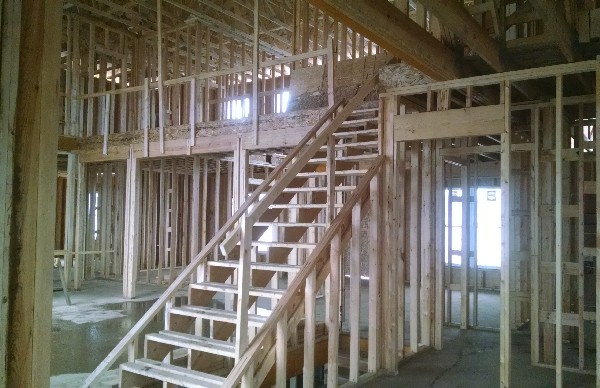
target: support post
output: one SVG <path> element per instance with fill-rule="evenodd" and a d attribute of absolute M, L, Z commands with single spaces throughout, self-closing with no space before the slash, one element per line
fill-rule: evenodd
<path fill-rule="evenodd" d="M 385 299 L 380 303 L 387 308 L 383 309 L 382 324 L 382 336 L 388 340 L 384 341 L 386 345 L 382 352 L 382 366 L 391 373 L 397 371 L 398 347 L 403 347 L 403 343 L 398 343 L 398 321 L 404 319 L 403 313 L 397 310 L 398 306 L 397 283 L 405 281 L 397 276 L 403 272 L 398 270 L 398 266 L 404 267 L 403 258 L 396 257 L 396 229 L 388 227 L 383 230 L 382 253 L 382 294 Z M 393 122 L 396 106 L 396 98 L 391 97 L 384 99 L 380 99 L 380 127 L 382 142 L 382 149 L 385 156 L 385 162 L 383 168 L 383 225 L 397 225 L 396 210 L 397 193 L 396 189 L 395 152 L 393 133 Z"/>
<path fill-rule="evenodd" d="M 501 95 L 503 96 L 505 109 L 505 125 L 504 130 L 501 134 L 501 229 L 501 267 L 500 272 L 501 276 L 500 285 L 501 303 L 500 326 L 500 387 L 505 388 L 510 386 L 511 323 L 510 316 L 510 238 L 510 181 L 511 119 L 511 84 L 507 82 L 501 85 Z"/>
<path fill-rule="evenodd" d="M 139 231 L 140 187 L 139 160 L 134 155 L 132 148 L 127 163 L 126 187 L 125 210 L 125 221 L 123 275 L 123 297 L 131 299 L 135 298 L 138 267 Z"/>
<path fill-rule="evenodd" d="M 0 5 L 0 94 L 2 105 L 0 112 L 0 336 L 6 342 L 0 343 L 0 386 L 15 387 L 48 387 L 50 380 L 52 285 L 52 259 L 54 249 L 57 149 L 60 113 L 57 102 L 60 68 L 61 21 L 62 11 L 61 3 L 56 0 L 41 1 L 33 0 L 1 0 Z"/>
<path fill-rule="evenodd" d="M 556 94 L 555 98 L 556 104 L 555 110 L 556 114 L 555 120 L 556 128 L 556 144 L 555 155 L 556 159 L 555 194 L 555 218 L 556 222 L 555 237 L 555 311 L 556 320 L 555 345 L 556 350 L 555 353 L 556 360 L 555 364 L 556 380 L 556 388 L 562 387 L 562 305 L 563 286 L 562 267 L 562 225 L 563 221 L 562 214 L 562 191 L 563 163 L 562 159 L 563 149 L 563 132 L 562 117 L 563 108 L 562 104 L 563 84 L 563 78 L 561 74 L 556 77 Z"/>
<path fill-rule="evenodd" d="M 598 56 L 596 67 L 596 81 L 595 92 L 596 120 L 594 128 L 595 154 L 596 175 L 595 179 L 596 183 L 596 225 L 600 225 L 600 167 L 600 139 L 600 108 L 600 56 Z M 596 344 L 600 344 L 600 258 L 600 228 L 596 229 L 596 247 L 595 280 L 596 308 Z M 600 347 L 596 346 L 596 386 L 600 386 Z"/>
<path fill-rule="evenodd" d="M 259 125 L 258 121 L 259 117 L 258 112 L 259 107 L 258 96 L 258 82 L 259 60 L 259 0 L 254 0 L 253 37 L 253 59 L 252 82 L 252 101 L 251 105 L 252 115 L 252 123 L 254 135 L 254 144 L 258 146 L 259 140 Z M 264 77 L 262 82 L 265 82 Z"/>

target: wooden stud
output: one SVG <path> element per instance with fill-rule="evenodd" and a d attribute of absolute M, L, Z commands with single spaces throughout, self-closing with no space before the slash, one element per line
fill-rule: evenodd
<path fill-rule="evenodd" d="M 56 148 L 60 115 L 57 94 L 60 72 L 62 9 L 60 1 L 0 1 L 0 96 L 2 103 L 0 114 L 0 188 L 0 334 L 3 340 L 0 352 L 0 385 L 7 386 L 46 387 L 50 379 L 52 308 L 52 259 L 54 250 L 57 162 Z"/>
<path fill-rule="evenodd" d="M 316 272 L 314 269 L 311 274 L 307 277 L 305 287 L 305 303 L 304 310 L 305 316 L 304 335 L 303 386 L 305 388 L 312 388 L 314 385 L 315 374 L 314 370 L 315 362 L 315 343 L 316 335 L 315 331 L 316 317 L 316 302 L 315 298 L 317 289 L 316 284 Z"/>
<path fill-rule="evenodd" d="M 359 372 L 360 350 L 359 346 L 360 334 L 360 243 L 361 221 L 361 205 L 359 201 L 352 209 L 352 234 L 349 259 L 350 261 L 350 315 L 349 319 L 350 323 L 350 363 L 349 382 L 358 382 Z"/>
<path fill-rule="evenodd" d="M 166 66 L 163 57 L 163 43 L 162 20 L 162 0 L 156 0 L 157 16 L 157 39 L 158 61 L 158 104 L 159 126 L 159 131 L 160 153 L 164 155 L 165 149 L 164 143 L 165 139 L 164 135 L 165 119 L 164 85 L 163 85 Z"/>
<path fill-rule="evenodd" d="M 500 288 L 501 296 L 500 329 L 500 387 L 509 387 L 511 375 L 510 371 L 511 353 L 511 332 L 510 309 L 510 214 L 510 180 L 511 166 L 510 161 L 511 139 L 511 85 L 509 81 L 500 85 L 505 109 L 505 128 L 501 135 L 501 240 L 501 266 L 500 270 L 501 274 Z"/>
<path fill-rule="evenodd" d="M 341 280 L 340 276 L 341 246 L 341 238 L 339 233 L 333 237 L 331 242 L 329 263 L 330 267 L 330 285 L 329 304 L 330 306 L 328 318 L 328 360 L 327 387 L 337 387 L 338 383 L 338 367 L 339 361 L 338 357 L 339 345 L 340 317 L 340 284 Z"/>
<path fill-rule="evenodd" d="M 540 233 L 540 217 L 539 213 L 541 189 L 540 184 L 540 109 L 535 107 L 532 111 L 532 132 L 534 146 L 532 154 L 532 163 L 531 168 L 533 184 L 533 197 L 531 213 L 531 288 L 532 292 L 531 311 L 531 362 L 535 364 L 539 362 L 539 336 L 540 284 L 539 274 L 540 254 L 540 244 L 541 240 Z"/>
<path fill-rule="evenodd" d="M 555 266 L 556 270 L 555 275 L 555 303 L 556 321 L 555 346 L 556 388 L 562 387 L 562 370 L 563 366 L 562 353 L 562 347 L 563 343 L 562 339 L 563 297 L 563 278 L 562 274 L 563 262 L 562 254 L 563 252 L 562 231 L 563 221 L 562 197 L 563 187 L 563 161 L 562 157 L 563 151 L 563 107 L 562 103 L 563 89 L 563 78 L 561 74 L 556 77 L 556 106 L 555 110 L 556 114 L 555 122 L 556 128 L 556 147 L 555 152 L 556 162 L 555 191 L 556 195 L 555 202 L 555 218 L 556 222 L 555 237 Z"/>
<path fill-rule="evenodd" d="M 410 287 L 409 291 L 410 303 L 410 343 L 411 351 L 415 353 L 418 351 L 419 337 L 418 339 L 419 327 L 419 279 L 418 275 L 420 258 L 419 237 L 419 233 L 410 233 L 410 239 L 409 252 L 410 256 L 409 269 L 409 275 Z M 421 143 L 417 141 L 411 143 L 411 152 L 410 156 L 411 164 L 410 205 L 410 230 L 420 230 L 419 218 L 420 212 L 419 206 L 420 198 L 419 176 L 420 166 L 420 149 Z"/>
<path fill-rule="evenodd" d="M 276 361 L 275 365 L 276 369 L 276 388 L 286 388 L 287 378 L 287 355 L 288 351 L 287 347 L 288 337 L 288 323 L 287 312 L 283 315 L 282 319 L 277 322 L 276 337 Z"/>
<path fill-rule="evenodd" d="M 600 151 L 600 123 L 600 57 L 597 56 L 595 76 L 596 81 L 595 90 L 595 115 L 596 119 L 594 127 L 595 157 L 596 175 L 595 173 L 596 201 L 596 205 L 595 209 L 596 215 L 596 225 L 600 225 Z M 596 344 L 600 344 L 600 296 L 600 264 L 600 229 L 596 230 L 596 247 L 595 251 L 596 255 L 595 272 L 596 315 L 595 313 L 596 325 Z M 596 385 L 600 386 L 600 347 L 596 346 Z"/>
<path fill-rule="evenodd" d="M 254 7 L 253 18 L 254 22 L 253 33 L 253 46 L 252 51 L 253 55 L 252 86 L 252 98 L 251 109 L 252 121 L 254 136 L 254 146 L 259 144 L 259 118 L 258 83 L 259 59 L 259 0 L 254 0 Z M 264 86 L 265 80 L 263 75 L 262 81 Z"/>
<path fill-rule="evenodd" d="M 461 189 L 462 195 L 461 200 L 462 204 L 461 241 L 461 282 L 460 286 L 461 294 L 461 302 L 460 325 L 461 329 L 468 329 L 470 317 L 469 272 L 470 246 L 469 242 L 470 232 L 470 219 L 469 215 L 470 211 L 470 203 L 469 168 L 467 164 L 461 167 Z"/>
<path fill-rule="evenodd" d="M 368 337 L 369 341 L 368 350 L 368 372 L 376 372 L 379 368 L 379 353 L 380 341 L 379 330 L 381 310 L 379 286 L 381 273 L 380 272 L 380 234 L 382 229 L 381 220 L 381 201 L 379 187 L 379 176 L 376 175 L 371 181 L 370 186 L 369 252 L 369 319 L 369 328 Z"/>
<path fill-rule="evenodd" d="M 123 296 L 130 299 L 135 298 L 136 292 L 136 284 L 138 272 L 139 231 L 140 194 L 140 185 L 141 181 L 139 172 L 140 168 L 138 159 L 131 155 L 127 162 L 127 172 L 125 223 L 126 229 L 124 245 L 125 256 L 124 260 L 123 281 Z"/>

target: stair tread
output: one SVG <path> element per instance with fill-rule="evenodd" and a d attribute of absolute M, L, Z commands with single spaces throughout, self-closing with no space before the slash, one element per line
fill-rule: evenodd
<path fill-rule="evenodd" d="M 369 129 L 354 130 L 348 131 L 342 131 L 333 133 L 333 135 L 337 138 L 345 138 L 352 137 L 356 135 L 370 135 L 374 136 L 379 134 L 379 129 L 377 128 L 371 128 Z"/>
<path fill-rule="evenodd" d="M 220 292 L 237 293 L 237 285 L 233 284 L 227 284 L 215 282 L 203 282 L 199 283 L 193 283 L 189 286 L 193 288 Z M 250 295 L 258 296 L 273 297 L 279 297 L 283 296 L 286 290 L 284 289 L 278 289 L 255 287 L 250 287 L 249 289 Z"/>
<path fill-rule="evenodd" d="M 362 175 L 366 174 L 367 170 L 361 169 L 357 170 L 355 169 L 351 169 L 349 170 L 336 170 L 335 173 L 336 176 L 355 176 Z M 328 172 L 322 171 L 316 171 L 314 172 L 302 172 L 297 174 L 296 176 L 299 177 L 313 177 L 326 176 Z"/>
<path fill-rule="evenodd" d="M 158 333 L 154 333 L 146 334 L 146 340 L 149 340 L 172 345 L 180 347 L 228 357 L 235 357 L 235 345 L 229 342 L 207 338 L 185 333 L 181 333 L 167 330 L 163 330 Z"/>
<path fill-rule="evenodd" d="M 341 124 L 340 127 L 341 128 L 352 126 L 359 125 L 371 122 L 377 122 L 379 117 L 375 116 L 374 117 L 370 117 L 357 119 L 348 119 Z"/>
<path fill-rule="evenodd" d="M 325 227 L 328 226 L 324 223 L 307 223 L 285 222 L 257 222 L 253 225 L 256 226 L 265 226 L 286 227 Z"/>
<path fill-rule="evenodd" d="M 374 159 L 378 157 L 380 155 L 376 154 L 359 154 L 361 155 L 344 156 L 340 157 L 336 157 L 336 161 L 346 161 L 365 160 Z M 312 164 L 316 163 L 323 163 L 327 162 L 327 158 L 314 158 L 307 162 Z"/>
<path fill-rule="evenodd" d="M 348 143 L 343 143 L 335 144 L 335 149 L 337 150 L 347 148 L 369 147 L 375 147 L 379 145 L 379 141 L 377 140 L 371 140 L 369 141 L 363 141 Z M 325 150 L 327 149 L 327 145 L 321 147 L 321 150 Z"/>
<path fill-rule="evenodd" d="M 301 266 L 292 264 L 282 263 L 255 262 L 254 262 L 250 263 L 252 268 L 258 270 L 268 270 L 284 272 L 294 272 L 299 270 Z M 216 261 L 210 260 L 206 262 L 210 266 L 224 267 L 231 268 L 236 268 L 240 265 L 238 260 L 220 260 Z"/>
<path fill-rule="evenodd" d="M 170 308 L 170 312 L 180 315 L 200 317 L 217 320 L 223 322 L 235 323 L 237 319 L 237 315 L 235 311 L 231 311 L 209 307 L 189 305 L 185 305 L 177 307 Z M 260 326 L 266 322 L 267 317 L 253 314 L 248 314 L 248 319 L 251 325 L 256 326 Z"/>
<path fill-rule="evenodd" d="M 193 370 L 170 364 L 162 363 L 163 362 L 147 359 L 139 359 L 134 362 L 128 362 L 121 365 L 121 369 L 158 380 L 185 387 L 221 387 L 226 378 Z"/>

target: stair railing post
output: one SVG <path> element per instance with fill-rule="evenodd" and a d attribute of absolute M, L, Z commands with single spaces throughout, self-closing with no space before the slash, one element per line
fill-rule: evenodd
<path fill-rule="evenodd" d="M 237 362 L 248 346 L 248 307 L 249 299 L 250 277 L 251 246 L 252 242 L 252 220 L 246 212 L 240 219 L 241 224 L 240 253 L 240 262 L 238 268 L 238 287 L 236 333 L 235 360 Z"/>
<path fill-rule="evenodd" d="M 137 357 L 138 357 L 138 343 L 139 337 L 136 337 L 129 343 L 128 348 L 128 362 L 134 362 Z"/>
<path fill-rule="evenodd" d="M 335 139 L 334 135 L 330 135 L 327 144 L 327 161 L 326 165 L 327 177 L 327 215 L 326 213 L 327 221 L 327 226 L 329 226 L 335 216 L 335 170 L 336 166 L 335 155 Z"/>

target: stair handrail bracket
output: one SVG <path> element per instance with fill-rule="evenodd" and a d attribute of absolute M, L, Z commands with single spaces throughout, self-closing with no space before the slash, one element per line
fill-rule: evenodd
<path fill-rule="evenodd" d="M 287 290 L 259 332 L 254 338 L 233 368 L 223 384 L 224 387 L 233 387 L 240 383 L 243 377 L 250 369 L 254 362 L 261 359 L 259 352 L 266 354 L 269 347 L 275 346 L 272 339 L 278 323 L 282 318 L 291 320 L 300 303 L 296 303 L 298 298 L 302 298 L 303 294 L 302 289 L 309 275 L 319 266 L 322 270 L 326 270 L 329 258 L 328 252 L 332 240 L 337 234 L 342 232 L 350 223 L 354 205 L 368 196 L 371 180 L 380 172 L 385 156 L 379 155 L 373 162 L 366 174 L 362 177 L 359 184 L 348 199 L 308 258 L 306 262 L 288 286 Z"/>
<path fill-rule="evenodd" d="M 240 234 L 240 227 L 242 216 L 247 217 L 250 224 L 254 224 L 283 191 L 286 186 L 294 179 L 296 175 L 327 141 L 329 137 L 364 99 L 377 83 L 379 76 L 374 76 L 362 86 L 354 97 L 350 101 L 342 100 L 330 107 L 294 149 L 272 173 L 260 184 L 191 261 L 158 299 L 85 380 L 81 386 L 89 387 L 98 380 L 101 375 L 108 370 L 125 351 L 129 351 L 129 359 L 135 358 L 138 338 L 151 321 L 172 301 L 176 294 L 196 272 L 199 265 L 204 265 L 216 247 L 220 246 L 223 251 L 223 241 L 228 241 L 235 246 L 239 242 Z"/>

